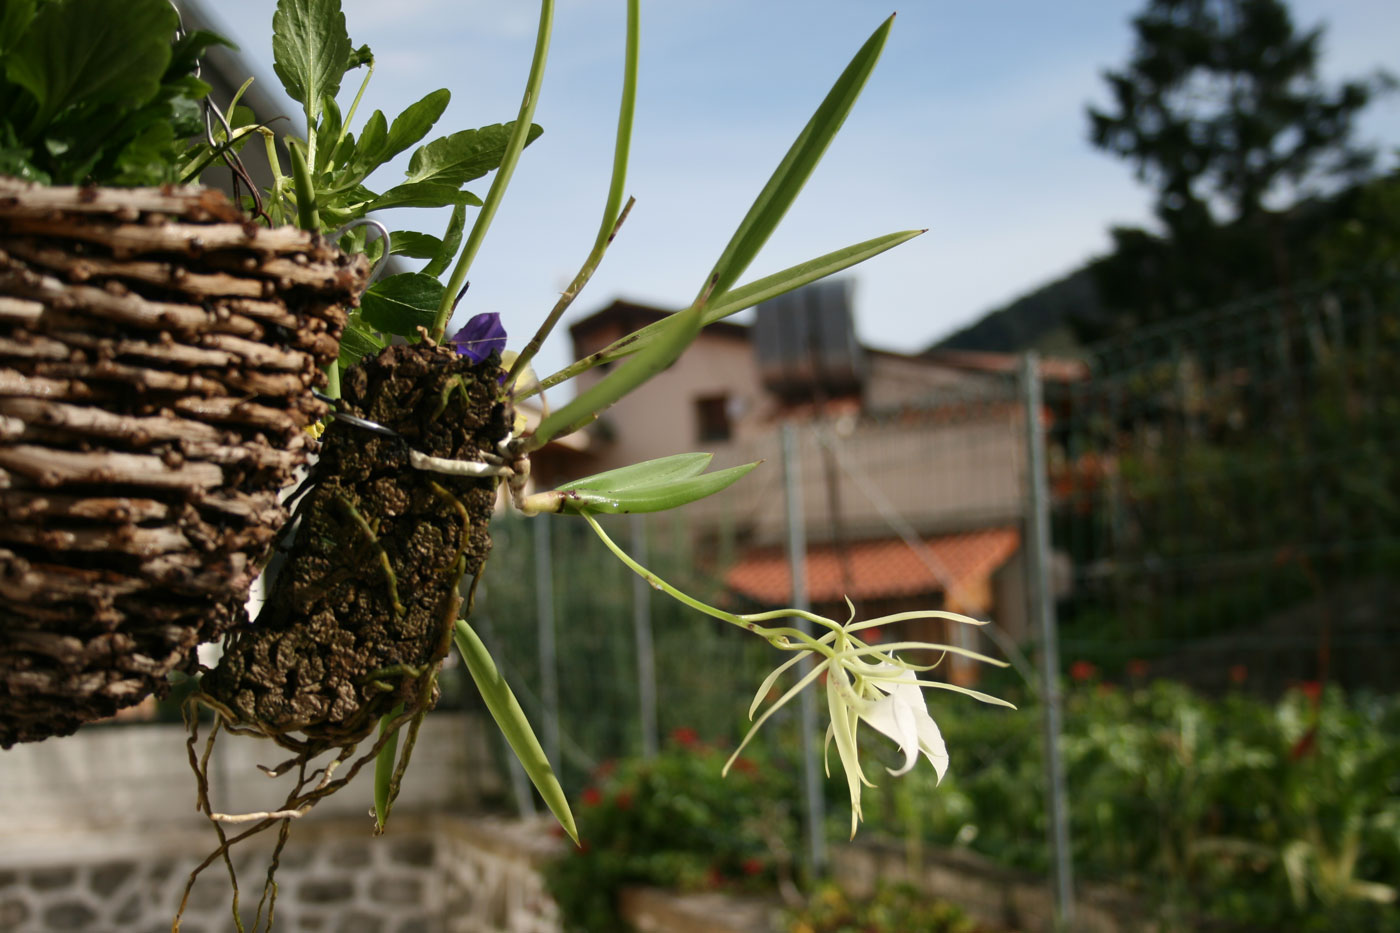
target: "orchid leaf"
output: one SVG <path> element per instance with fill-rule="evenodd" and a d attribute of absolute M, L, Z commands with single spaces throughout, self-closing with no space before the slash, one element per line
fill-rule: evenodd
<path fill-rule="evenodd" d="M 354 51 L 339 0 L 279 0 L 273 19 L 273 41 L 274 69 L 290 97 L 304 105 L 309 128 L 317 125 L 323 98 L 336 96 Z"/>
<path fill-rule="evenodd" d="M 412 337 L 417 336 L 417 326 L 431 326 L 444 287 L 436 278 L 418 273 L 404 273 L 387 277 L 370 286 L 361 298 L 361 316 L 366 324 L 383 333 Z"/>
<path fill-rule="evenodd" d="M 376 758 L 374 778 L 374 806 L 376 821 L 376 832 L 382 832 L 388 815 L 393 774 L 397 756 L 399 735 L 397 728 L 381 748 Z M 380 719 L 380 731 L 381 737 L 392 721 L 402 714 L 404 705 L 400 704 Z"/>
<path fill-rule="evenodd" d="M 844 70 L 795 141 L 741 222 L 700 289 L 700 295 L 722 296 L 729 289 L 752 261 L 786 213 L 844 122 L 877 62 L 894 20 L 893 14 L 867 40 Z"/>
<path fill-rule="evenodd" d="M 630 465 L 562 484 L 556 488 L 562 490 L 587 489 L 596 492 L 619 492 L 635 487 L 655 484 L 677 479 L 689 478 L 703 473 L 713 457 L 711 453 L 695 452 L 678 454 Z"/>
<path fill-rule="evenodd" d="M 660 334 L 646 350 L 577 396 L 563 407 L 543 419 L 531 439 L 530 449 L 537 449 L 556 436 L 569 433 L 590 422 L 601 411 L 671 365 L 694 339 L 700 328 L 702 307 L 697 304 L 667 318 Z"/>
<path fill-rule="evenodd" d="M 455 625 L 455 643 L 488 709 L 529 778 L 562 827 L 576 844 L 579 840 L 576 825 L 563 790 L 520 705 L 496 666 L 484 644 L 466 621 L 459 619 Z"/>
<path fill-rule="evenodd" d="M 712 298 L 704 309 L 703 318 L 705 325 L 724 318 L 762 302 L 862 262 L 921 234 L 921 229 L 890 234 L 849 246 L 788 268 Z M 566 381 L 598 365 L 619 359 L 649 346 L 668 323 L 669 318 L 648 325 L 546 378 L 540 387 L 546 389 Z"/>
<path fill-rule="evenodd" d="M 731 485 L 758 465 L 759 461 L 706 474 L 632 486 L 622 490 L 605 492 L 584 487 L 576 487 L 560 495 L 560 510 L 574 513 L 615 514 L 647 513 L 673 509 L 717 493 Z"/>

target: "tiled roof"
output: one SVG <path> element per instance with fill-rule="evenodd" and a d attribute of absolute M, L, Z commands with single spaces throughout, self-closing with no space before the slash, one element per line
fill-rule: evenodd
<path fill-rule="evenodd" d="M 837 601 L 848 595 L 855 599 L 880 599 L 954 590 L 989 576 L 1015 553 L 1021 541 L 1018 529 L 1004 527 L 923 538 L 925 549 L 922 553 L 898 538 L 851 542 L 843 550 L 852 582 L 849 593 L 843 583 L 842 562 L 831 544 L 808 547 L 806 566 L 809 599 L 814 603 Z M 751 550 L 725 574 L 725 583 L 732 589 L 764 605 L 788 605 L 791 601 L 791 586 L 786 551 L 782 547 Z"/>

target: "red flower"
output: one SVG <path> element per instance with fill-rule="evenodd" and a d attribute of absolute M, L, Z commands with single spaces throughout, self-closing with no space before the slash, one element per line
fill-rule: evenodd
<path fill-rule="evenodd" d="M 749 876 L 759 875 L 765 871 L 765 865 L 763 861 L 756 857 L 751 857 L 744 860 L 741 866 L 742 871 Z"/>
<path fill-rule="evenodd" d="M 1137 679 L 1143 678 L 1148 674 L 1150 667 L 1147 661 L 1140 659 L 1133 659 L 1128 662 L 1127 671 L 1130 677 Z"/>
<path fill-rule="evenodd" d="M 680 727 L 673 730 L 670 737 L 673 742 L 685 748 L 693 748 L 699 744 L 699 737 L 697 732 L 693 728 L 687 727 Z"/>
<path fill-rule="evenodd" d="M 1311 680 L 1302 682 L 1297 685 L 1298 690 L 1311 701 L 1315 704 L 1320 700 L 1323 690 L 1323 684 L 1319 681 Z"/>
<path fill-rule="evenodd" d="M 1069 675 L 1073 680 L 1081 682 L 1086 681 L 1094 677 L 1097 673 L 1097 669 L 1095 665 L 1090 662 L 1083 660 L 1077 660 L 1069 667 Z"/>
<path fill-rule="evenodd" d="M 628 810 L 632 807 L 633 798 L 631 793 L 625 790 L 618 793 L 614 801 L 618 809 L 623 810 Z"/>
<path fill-rule="evenodd" d="M 602 801 L 602 795 L 599 789 L 590 786 L 584 789 L 581 794 L 581 802 L 583 806 L 590 807 L 599 805 Z"/>
<path fill-rule="evenodd" d="M 759 768 L 750 760 L 744 757 L 740 757 L 735 759 L 732 766 L 734 770 L 747 775 L 755 775 L 759 773 Z"/>
<path fill-rule="evenodd" d="M 616 768 L 616 761 L 613 759 L 608 759 L 597 765 L 594 771 L 594 777 L 601 780 L 611 775 Z"/>
<path fill-rule="evenodd" d="M 1229 667 L 1228 676 L 1231 683 L 1237 685 L 1241 685 L 1247 680 L 1248 672 L 1247 666 L 1243 664 L 1236 664 Z"/>

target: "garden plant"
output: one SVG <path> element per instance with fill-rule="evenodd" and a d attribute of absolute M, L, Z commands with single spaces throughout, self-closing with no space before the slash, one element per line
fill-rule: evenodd
<path fill-rule="evenodd" d="M 377 111 L 361 121 L 358 104 L 374 69 L 374 52 L 351 41 L 338 0 L 280 0 L 272 25 L 275 69 L 289 95 L 303 106 L 306 136 L 276 135 L 232 102 L 225 120 L 195 74 L 199 53 L 217 37 L 183 34 L 167 0 L 7 0 L 0 16 L 0 45 L 6 56 L 0 169 L 33 182 L 119 185 L 192 181 L 217 159 L 228 159 L 247 186 L 245 233 L 294 222 L 299 234 L 378 264 L 388 253 L 426 261 L 421 270 L 383 278 L 349 301 L 335 361 L 326 366 L 319 389 L 291 393 L 305 411 L 328 405 L 318 460 L 299 489 L 265 607 L 251 624 L 231 618 L 223 656 L 191 695 L 189 745 L 200 805 L 219 835 L 219 846 L 189 877 L 222 858 L 234 877 L 230 846 L 274 826 L 279 836 L 253 926 L 273 924 L 276 863 L 294 820 L 373 763 L 375 831 L 385 826 L 446 653 L 455 645 L 491 713 L 543 799 L 576 842 L 575 817 L 525 716 L 470 622 L 473 586 L 490 547 L 488 527 L 499 494 L 525 515 L 574 515 L 588 524 L 623 564 L 687 606 L 763 639 L 788 656 L 759 686 L 748 715 L 753 718 L 785 672 L 797 677 L 762 713 L 720 771 L 732 770 L 757 728 L 800 691 L 824 679 L 833 742 L 848 784 L 855 832 L 864 784 L 856 743 L 860 722 L 896 741 L 906 774 L 923 754 L 941 778 L 949 759 L 939 729 L 927 712 L 922 690 L 941 687 L 1000 704 L 985 693 L 917 676 L 949 652 L 1000 663 L 956 646 L 866 640 L 871 630 L 903 619 L 937 617 L 978 624 L 954 613 L 915 612 L 858 622 L 791 610 L 737 615 L 696 600 L 637 563 L 612 541 L 594 516 L 672 509 L 725 489 L 757 464 L 708 473 L 709 454 L 685 452 L 533 493 L 528 486 L 531 453 L 593 421 L 602 410 L 674 362 L 704 325 L 860 262 L 919 234 L 906 230 L 848 246 L 760 279 L 740 282 L 747 267 L 783 217 L 849 112 L 881 52 L 894 18 L 881 23 L 841 73 L 699 284 L 691 305 L 546 378 L 535 377 L 530 361 L 596 268 L 632 207 L 623 203 L 640 36 L 638 0 L 629 0 L 615 160 L 594 247 L 534 335 L 513 353 L 497 315 L 478 314 L 454 331 L 449 327 L 474 261 L 523 151 L 541 132 L 532 122 L 550 47 L 554 1 L 541 0 L 535 53 L 515 120 L 425 140 L 449 102 L 447 90 L 432 91 L 391 120 Z M 282 806 L 267 812 L 223 813 L 214 808 L 208 761 L 220 731 L 270 740 L 290 756 L 267 773 L 294 776 Z M 616 364 L 606 376 L 528 428 L 515 404 L 607 362 Z M 452 208 L 444 234 L 384 230 L 372 212 L 402 206 Z M 270 190 L 255 191 L 238 167 L 237 150 L 262 138 L 274 173 Z M 375 171 L 412 148 L 404 180 L 383 189 Z M 349 76 L 363 69 L 358 92 L 343 112 L 339 102 Z M 463 187 L 489 174 L 492 180 L 481 198 Z M 214 715 L 201 747 L 199 707 Z M 144 59 L 113 38 L 117 34 L 152 53 Z M 266 537 L 248 550 L 255 563 L 268 550 Z M 244 927 L 234 880 L 233 922 Z M 190 643 L 180 668 L 196 671 Z"/>

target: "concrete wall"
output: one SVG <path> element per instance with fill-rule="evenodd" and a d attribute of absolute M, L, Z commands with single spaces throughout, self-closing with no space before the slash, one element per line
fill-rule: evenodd
<path fill-rule="evenodd" d="M 188 764 L 184 730 L 176 725 L 89 727 L 72 736 L 0 751 L 0 931 L 140 931 L 169 929 L 190 870 L 218 844 L 211 826 L 194 808 L 194 779 Z M 472 714 L 438 714 L 427 717 L 387 833 L 377 840 L 371 834 L 372 767 L 367 767 L 351 784 L 296 821 L 279 869 L 278 928 L 286 930 L 409 931 L 505 930 L 534 933 L 558 928 L 532 863 L 541 850 L 522 843 L 483 845 L 479 840 L 501 834 L 467 815 L 501 792 L 490 746 L 495 734 Z M 277 764 L 286 754 L 271 743 L 222 735 L 210 761 L 215 807 L 228 813 L 262 809 L 278 804 L 285 789 L 254 766 Z M 230 886 L 225 869 L 217 863 L 202 875 L 186 912 L 185 933 L 231 929 Z M 243 911 L 252 921 L 272 840 L 268 833 L 236 849 Z M 557 841 L 539 828 L 545 847 Z"/>

